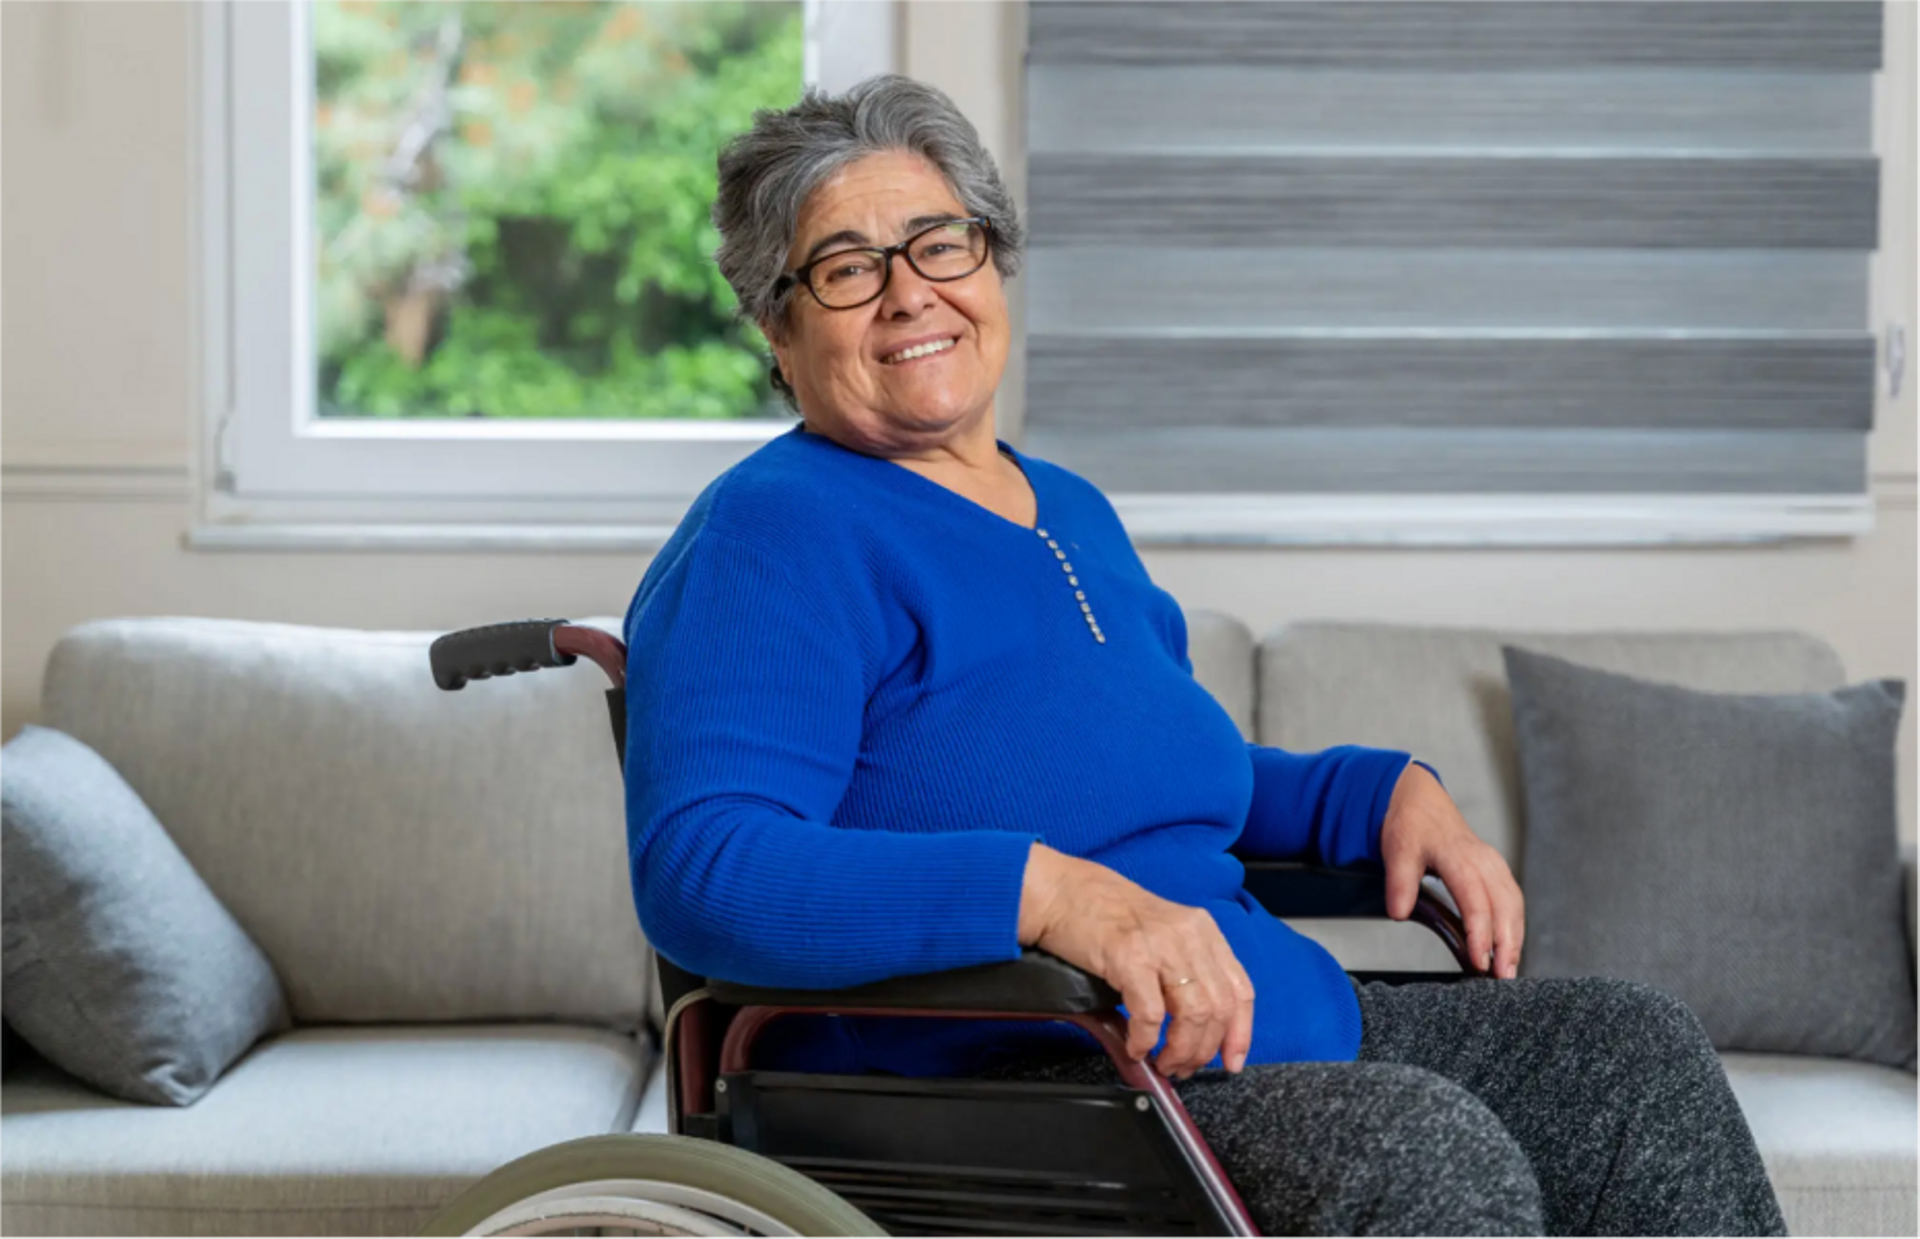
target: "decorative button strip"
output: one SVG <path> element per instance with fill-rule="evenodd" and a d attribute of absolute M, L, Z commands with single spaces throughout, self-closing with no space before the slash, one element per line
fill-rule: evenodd
<path fill-rule="evenodd" d="M 1035 532 L 1052 551 L 1060 565 L 1070 587 L 1074 587 L 1074 597 L 1094 639 L 1101 644 L 1105 644 L 1105 638 L 1092 611 L 1073 568 L 1065 553 L 1045 528 L 1036 528 Z"/>

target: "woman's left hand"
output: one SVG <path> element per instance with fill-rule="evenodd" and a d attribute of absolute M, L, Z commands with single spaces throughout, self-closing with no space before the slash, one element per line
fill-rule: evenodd
<path fill-rule="evenodd" d="M 1392 919 L 1404 920 L 1411 914 L 1425 873 L 1436 872 L 1451 894 L 1467 929 L 1469 956 L 1493 977 L 1516 977 L 1524 931 L 1523 896 L 1503 856 L 1472 831 L 1439 781 L 1426 769 L 1410 762 L 1395 786 L 1381 830 L 1380 843 L 1386 874 L 1387 910 Z"/>

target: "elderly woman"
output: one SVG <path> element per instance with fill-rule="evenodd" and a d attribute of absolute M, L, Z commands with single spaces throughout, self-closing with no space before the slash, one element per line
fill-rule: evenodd
<path fill-rule="evenodd" d="M 775 380 L 803 420 L 709 485 L 648 570 L 627 614 L 629 832 L 637 911 L 653 944 L 687 969 L 750 983 L 826 988 L 1014 958 L 1034 946 L 1106 979 L 1124 996 L 1132 1053 L 1167 1075 L 1267 1233 L 1785 1233 L 1761 1160 L 1703 1030 L 1684 1005 L 1644 986 L 1598 979 L 1516 979 L 1524 933 L 1521 895 L 1502 857 L 1473 834 L 1432 772 L 1401 752 L 1353 746 L 1300 754 L 1248 743 L 1192 674 L 1181 608 L 1151 581 L 1108 501 L 1087 481 L 997 439 L 994 406 L 1011 339 L 1003 282 L 1017 271 L 1023 236 L 1010 198 L 973 128 L 938 90 L 893 76 L 759 116 L 720 156 L 718 264 L 776 356 Z M 1231 847 L 1246 855 L 1384 868 L 1391 915 L 1407 917 L 1423 874 L 1436 873 L 1455 897 L 1487 976 L 1452 983 L 1356 985 L 1320 946 L 1292 931 L 1248 897 Z M 1082 1031 L 1059 1025 L 792 1016 L 769 1030 L 761 1065 L 797 1069 L 1096 1080 L 1111 1069 Z"/>

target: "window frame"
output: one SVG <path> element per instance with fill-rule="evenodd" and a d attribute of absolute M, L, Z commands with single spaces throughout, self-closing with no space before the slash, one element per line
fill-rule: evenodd
<path fill-rule="evenodd" d="M 189 546 L 489 543 L 657 545 L 712 478 L 794 423 L 789 419 L 693 420 L 317 419 L 311 299 L 311 171 L 312 64 L 305 7 L 290 0 L 238 4 L 221 0 L 202 6 L 199 34 L 198 302 L 193 311 L 201 333 L 201 522 L 189 536 Z M 897 2 L 805 0 L 805 80 L 833 89 L 897 67 Z"/>

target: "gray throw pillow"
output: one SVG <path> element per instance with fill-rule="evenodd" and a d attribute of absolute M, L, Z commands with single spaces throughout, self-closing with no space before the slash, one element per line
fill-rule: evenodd
<path fill-rule="evenodd" d="M 1915 996 L 1904 931 L 1895 803 L 1895 745 L 1906 688 L 1900 680 L 1880 680 L 1821 694 L 1757 695 L 1706 693 L 1589 668 L 1505 645 L 1527 822 L 1521 879 L 1529 921 L 1521 972 L 1529 976 L 1604 975 L 1643 982 L 1687 1002 L 1719 1049 L 1787 1052 L 1862 1059 L 1914 1070 L 1916 1048 Z"/>
<path fill-rule="evenodd" d="M 190 1105 L 261 1036 L 290 1024 L 282 990 L 267 958 L 208 888 L 137 794 L 93 749 L 63 732 L 29 725 L 0 751 L 0 942 L 7 1023 L 44 1058 L 105 1092 L 133 1102 Z"/>

